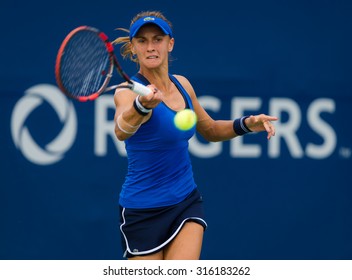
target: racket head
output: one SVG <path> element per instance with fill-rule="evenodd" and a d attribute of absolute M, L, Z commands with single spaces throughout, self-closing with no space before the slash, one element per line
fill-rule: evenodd
<path fill-rule="evenodd" d="M 83 101 L 94 100 L 104 92 L 110 81 L 115 64 L 116 58 L 113 52 L 113 47 L 104 33 L 93 27 L 85 26 L 80 26 L 70 32 L 63 41 L 58 52 L 56 60 L 55 71 L 56 80 L 59 87 L 64 94 L 79 101 Z"/>

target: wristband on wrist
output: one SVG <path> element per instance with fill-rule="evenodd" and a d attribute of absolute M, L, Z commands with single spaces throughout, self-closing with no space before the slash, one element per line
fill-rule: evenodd
<path fill-rule="evenodd" d="M 139 100 L 139 96 L 137 96 L 133 103 L 133 105 L 136 111 L 141 115 L 146 116 L 150 111 L 151 113 L 152 109 L 146 108 L 141 104 Z"/>
<path fill-rule="evenodd" d="M 250 116 L 244 116 L 240 118 L 234 120 L 233 125 L 233 129 L 236 134 L 237 135 L 239 136 L 244 135 L 248 133 L 253 132 L 246 126 L 245 122 L 245 118 L 246 119 Z"/>

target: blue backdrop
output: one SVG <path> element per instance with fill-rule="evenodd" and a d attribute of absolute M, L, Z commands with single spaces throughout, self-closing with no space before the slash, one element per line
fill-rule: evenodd
<path fill-rule="evenodd" d="M 160 10 L 173 22 L 176 42 L 171 69 L 172 73 L 185 75 L 191 81 L 202 104 L 215 119 L 227 119 L 246 114 L 268 113 L 278 116 L 277 136 L 267 142 L 265 134 L 254 134 L 222 143 L 207 143 L 198 136 L 191 140 L 190 147 L 196 180 L 205 200 L 208 228 L 205 234 L 202 259 L 352 259 L 352 134 L 349 123 L 352 102 L 351 1 L 290 1 L 261 0 L 204 2 L 190 1 L 106 1 L 85 1 L 38 1 L 8 1 L 0 3 L 0 22 L 2 27 L 0 79 L 0 226 L 0 259 L 122 259 L 118 226 L 118 195 L 126 170 L 126 160 L 122 143 L 117 142 L 113 134 L 114 104 L 110 93 L 93 102 L 83 104 L 66 99 L 59 93 L 55 83 L 54 66 L 57 51 L 62 40 L 70 30 L 80 25 L 91 25 L 103 30 L 112 38 L 122 35 L 115 28 L 129 26 L 130 20 L 138 11 L 153 9 Z M 135 73 L 135 66 L 126 61 L 122 63 L 127 73 Z"/>

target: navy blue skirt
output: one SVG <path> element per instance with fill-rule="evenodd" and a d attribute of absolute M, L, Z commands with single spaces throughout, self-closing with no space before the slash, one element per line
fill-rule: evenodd
<path fill-rule="evenodd" d="M 130 258 L 131 257 L 152 254 L 157 252 L 173 240 L 184 224 L 188 221 L 197 222 L 206 229 L 207 225 L 204 219 L 203 201 L 199 191 L 196 189 L 183 201 L 174 205 L 162 207 L 143 209 L 138 209 L 124 208 L 120 206 L 120 227 L 123 251 L 124 251 L 124 257 Z"/>

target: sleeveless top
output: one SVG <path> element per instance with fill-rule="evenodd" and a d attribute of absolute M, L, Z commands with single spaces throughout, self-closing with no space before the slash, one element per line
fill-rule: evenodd
<path fill-rule="evenodd" d="M 188 150 L 188 140 L 195 134 L 195 127 L 187 131 L 182 131 L 176 128 L 173 121 L 177 112 L 168 107 L 165 103 L 161 102 L 157 107 L 153 109 L 150 119 L 140 127 L 136 133 L 124 141 L 127 153 L 128 167 L 127 174 L 120 193 L 119 203 L 122 207 L 129 208 L 152 208 L 173 205 L 183 201 L 196 187 L 193 176 L 192 167 Z M 190 96 L 174 76 L 169 74 L 170 80 L 174 83 L 185 100 L 186 108 L 194 109 L 193 107 Z M 151 84 L 141 74 L 138 73 L 131 79 L 145 85 Z"/>

